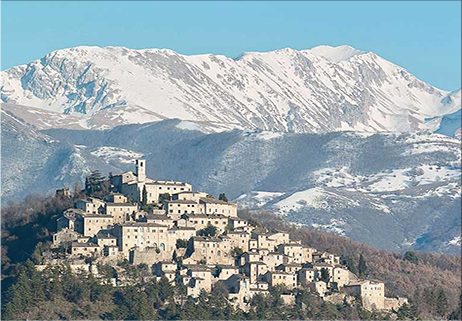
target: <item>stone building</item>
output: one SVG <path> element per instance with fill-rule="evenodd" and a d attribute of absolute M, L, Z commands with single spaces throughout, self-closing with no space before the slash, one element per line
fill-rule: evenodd
<path fill-rule="evenodd" d="M 71 255 L 74 256 L 89 256 L 98 255 L 98 254 L 101 250 L 101 249 L 97 244 L 91 243 L 85 243 L 73 242 L 71 246 Z"/>
<path fill-rule="evenodd" d="M 217 228 L 217 232 L 221 234 L 225 231 L 228 223 L 228 218 L 221 214 L 185 214 L 181 217 L 186 221 L 186 227 L 194 227 L 197 231 L 206 228 L 209 224 Z"/>
<path fill-rule="evenodd" d="M 217 269 L 216 271 L 218 280 L 226 280 L 231 276 L 235 274 L 239 274 L 239 268 L 233 265 L 217 265 Z"/>
<path fill-rule="evenodd" d="M 91 197 L 87 199 L 79 200 L 75 203 L 74 207 L 83 211 L 84 213 L 89 214 L 100 214 L 104 212 L 105 206 L 105 202 L 96 198 Z"/>
<path fill-rule="evenodd" d="M 122 174 L 111 177 L 111 182 L 120 192 L 138 202 L 144 201 L 148 204 L 159 203 L 160 195 L 165 194 L 171 195 L 186 191 L 192 191 L 192 186 L 186 183 L 173 181 L 156 181 L 146 177 L 146 161 L 143 159 L 137 159 L 135 162 L 135 173 L 131 172 L 127 172 Z M 143 201 L 143 195 L 146 195 L 147 199 Z"/>
<path fill-rule="evenodd" d="M 361 296 L 363 307 L 368 310 L 383 310 L 385 307 L 385 291 L 384 283 L 370 280 L 361 280 L 352 282 L 344 286 L 344 291 L 350 295 L 354 296 L 359 295 Z"/>
<path fill-rule="evenodd" d="M 310 283 L 315 282 L 319 279 L 319 272 L 317 269 L 311 268 L 302 268 L 302 269 L 298 271 L 298 278 L 300 285 L 307 287 Z"/>
<path fill-rule="evenodd" d="M 268 266 L 263 262 L 259 261 L 256 261 L 252 262 L 248 262 L 243 266 L 241 268 L 242 274 L 243 274 L 249 277 L 251 283 L 255 283 L 258 279 L 268 271 Z"/>
<path fill-rule="evenodd" d="M 205 214 L 220 214 L 229 217 L 237 217 L 237 204 L 231 202 L 227 202 L 208 197 L 204 198 L 200 198 L 199 202 L 200 208 L 199 206 L 200 213 Z"/>
<path fill-rule="evenodd" d="M 105 211 L 106 215 L 113 217 L 113 223 L 122 223 L 126 221 L 134 220 L 135 214 L 138 210 L 138 205 L 126 202 L 122 203 L 108 202 L 105 206 Z"/>
<path fill-rule="evenodd" d="M 319 296 L 324 297 L 328 290 L 327 285 L 327 283 L 323 281 L 316 281 L 308 284 L 308 287 L 312 293 L 317 293 Z"/>
<path fill-rule="evenodd" d="M 142 249 L 148 247 L 153 248 L 159 251 L 173 251 L 176 241 L 168 240 L 168 227 L 154 223 L 142 222 L 127 222 L 120 224 L 116 224 L 114 228 L 114 234 L 117 238 L 117 242 L 119 246 L 119 250 L 124 253 L 127 257 L 131 249 Z"/>
<path fill-rule="evenodd" d="M 264 276 L 264 280 L 272 287 L 279 285 L 285 286 L 288 289 L 292 289 L 297 287 L 297 278 L 295 274 L 293 274 L 281 271 L 268 271 Z"/>
<path fill-rule="evenodd" d="M 93 237 L 101 230 L 107 229 L 109 226 L 113 225 L 113 217 L 108 215 L 100 214 L 82 214 L 76 216 L 75 225 L 75 230 L 84 236 Z"/>
<path fill-rule="evenodd" d="M 68 188 L 63 188 L 61 189 L 57 189 L 56 192 L 56 196 L 67 197 L 72 197 L 72 193 L 70 189 Z"/>
<path fill-rule="evenodd" d="M 232 248 L 230 240 L 225 240 L 221 238 L 215 237 L 209 237 L 195 236 L 190 239 L 189 250 L 190 256 L 187 258 L 190 260 L 183 260 L 186 262 L 199 262 L 204 261 L 206 265 L 212 264 L 227 265 L 232 264 L 234 260 L 230 252 Z"/>
<path fill-rule="evenodd" d="M 247 232 L 243 231 L 228 231 L 226 235 L 232 240 L 233 246 L 234 247 L 241 248 L 246 253 L 249 249 L 249 243 L 251 236 L 251 234 Z"/>
<path fill-rule="evenodd" d="M 196 201 L 184 199 L 179 199 L 175 200 L 168 200 L 164 202 L 165 209 L 168 216 L 176 220 L 180 218 L 183 214 L 199 214 L 199 205 Z"/>

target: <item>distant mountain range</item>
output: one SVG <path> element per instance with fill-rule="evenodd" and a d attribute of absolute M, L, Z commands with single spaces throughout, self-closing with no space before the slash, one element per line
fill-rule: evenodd
<path fill-rule="evenodd" d="M 370 52 L 362 52 L 347 46 L 335 47 L 322 46 L 307 50 L 284 49 L 266 53 L 247 53 L 236 59 L 212 55 L 184 56 L 168 50 L 133 50 L 125 48 L 80 47 L 56 51 L 37 61 L 2 72 L 1 98 L 2 102 L 2 203 L 20 199 L 32 193 L 47 194 L 64 185 L 70 186 L 78 180 L 81 184 L 91 169 L 98 169 L 104 174 L 132 169 L 134 158 L 147 158 L 147 174 L 154 179 L 172 179 L 190 182 L 195 189 L 225 194 L 244 208 L 274 211 L 295 223 L 326 231 L 339 233 L 380 248 L 402 251 L 409 249 L 461 254 L 461 190 L 460 91 L 448 92 L 437 89 L 419 80 L 401 68 Z"/>
<path fill-rule="evenodd" d="M 223 192 L 231 199 L 235 199 L 241 207 L 275 211 L 292 221 L 325 231 L 336 232 L 377 247 L 396 250 L 416 249 L 449 253 L 460 253 L 461 204 L 460 183 L 460 140 L 437 134 L 364 134 L 351 132 L 318 134 L 304 134 L 233 130 L 210 134 L 202 132 L 195 123 L 178 120 L 167 120 L 156 123 L 120 126 L 109 130 L 78 130 L 56 129 L 39 131 L 4 110 L 2 120 L 2 200 L 20 198 L 32 193 L 46 193 L 64 185 L 71 186 L 76 180 L 81 182 L 91 169 L 99 169 L 106 174 L 110 171 L 116 173 L 134 168 L 134 158 L 141 157 L 147 158 L 147 175 L 156 179 L 171 179 L 190 182 L 196 190 L 207 190 L 216 195 Z"/>
<path fill-rule="evenodd" d="M 79 47 L 55 51 L 38 60 L 2 72 L 1 99 L 5 102 L 73 116 L 60 118 L 64 124 L 49 123 L 50 126 L 102 129 L 124 124 L 152 122 L 170 118 L 223 124 L 227 128 L 256 129 L 300 133 L 322 133 L 347 130 L 379 132 L 395 131 L 438 130 L 444 116 L 459 111 L 461 106 L 460 90 L 453 92 L 443 91 L 421 81 L 402 68 L 370 52 L 365 52 L 346 46 L 334 47 L 320 46 L 312 49 L 296 51 L 288 48 L 265 53 L 251 52 L 234 59 L 218 55 L 203 55 L 187 56 L 165 49 L 136 50 L 119 47 Z M 46 124 L 49 113 L 34 112 L 33 117 L 40 117 Z"/>

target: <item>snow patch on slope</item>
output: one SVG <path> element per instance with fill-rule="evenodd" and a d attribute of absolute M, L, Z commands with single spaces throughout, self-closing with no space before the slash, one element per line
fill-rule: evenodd
<path fill-rule="evenodd" d="M 114 147 L 107 146 L 103 146 L 98 148 L 90 153 L 93 155 L 102 158 L 109 162 L 110 161 L 116 161 L 120 163 L 130 164 L 134 164 L 135 159 L 143 157 L 143 154 L 131 151 L 126 149 Z"/>

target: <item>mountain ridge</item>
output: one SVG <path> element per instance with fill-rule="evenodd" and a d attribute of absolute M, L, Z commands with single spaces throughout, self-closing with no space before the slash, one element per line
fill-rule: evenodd
<path fill-rule="evenodd" d="M 2 72 L 1 99 L 5 102 L 34 107 L 66 114 L 79 115 L 90 120 L 83 124 L 88 128 L 101 129 L 123 124 L 159 121 L 166 118 L 236 124 L 238 128 L 257 129 L 274 131 L 321 133 L 346 130 L 363 131 L 394 131 L 437 130 L 441 119 L 428 123 L 425 119 L 445 116 L 460 109 L 460 90 L 453 92 L 443 91 L 421 81 L 404 69 L 371 52 L 360 51 L 348 46 L 319 46 L 308 50 L 281 49 L 268 52 L 248 52 L 235 59 L 218 54 L 182 55 L 168 49 L 131 49 L 124 47 L 92 47 L 84 46 L 55 51 L 38 60 Z M 101 121 L 91 121 L 97 116 Z"/>

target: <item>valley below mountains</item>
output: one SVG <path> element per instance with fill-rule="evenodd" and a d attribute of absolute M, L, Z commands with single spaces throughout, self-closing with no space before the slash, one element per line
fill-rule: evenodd
<path fill-rule="evenodd" d="M 133 170 L 134 158 L 143 157 L 147 160 L 147 175 L 156 179 L 184 181 L 192 183 L 195 190 L 206 190 L 216 195 L 224 192 L 242 208 L 279 213 L 290 221 L 323 231 L 338 233 L 382 249 L 404 251 L 409 249 L 456 254 L 460 252 L 460 210 L 461 206 L 460 181 L 460 140 L 437 134 L 415 133 L 411 134 L 385 133 L 369 134 L 350 132 L 339 132 L 323 134 L 303 134 L 237 130 L 211 134 L 202 132 L 194 123 L 178 120 L 168 120 L 146 124 L 120 126 L 109 130 L 86 130 L 52 129 L 40 131 L 3 110 L 2 121 L 2 200 L 20 199 L 31 193 L 43 194 L 65 185 L 71 187 L 77 181 L 82 182 L 91 170 L 98 169 L 105 174 Z"/>
<path fill-rule="evenodd" d="M 246 53 L 235 59 L 217 55 L 184 56 L 169 50 L 159 49 L 136 50 L 116 47 L 79 47 L 55 51 L 36 61 L 1 72 L 2 204 L 22 199 L 31 194 L 48 194 L 63 186 L 72 187 L 75 182 L 82 184 L 86 175 L 96 168 L 105 175 L 133 169 L 135 158 L 144 157 L 147 161 L 147 175 L 155 179 L 184 181 L 192 184 L 195 190 L 204 190 L 215 194 L 224 193 L 244 210 L 274 212 L 292 223 L 343 235 L 378 248 L 403 252 L 410 249 L 461 255 L 461 172 L 460 91 L 443 91 L 421 81 L 404 69 L 370 52 L 365 52 L 346 46 L 335 47 L 321 46 L 308 50 L 283 49 L 266 53 Z"/>

